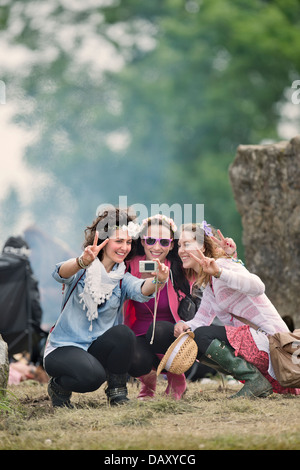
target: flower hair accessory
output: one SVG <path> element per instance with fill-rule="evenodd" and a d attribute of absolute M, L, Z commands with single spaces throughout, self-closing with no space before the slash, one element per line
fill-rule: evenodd
<path fill-rule="evenodd" d="M 142 221 L 142 227 L 147 225 L 148 222 L 154 220 L 163 221 L 170 225 L 171 229 L 173 232 L 174 234 L 177 230 L 177 227 L 173 219 L 161 214 L 156 214 L 156 215 L 148 217 Z"/>
<path fill-rule="evenodd" d="M 128 235 L 132 237 L 132 238 L 136 238 L 139 236 L 140 230 L 140 225 L 131 221 L 128 224 L 128 226 L 124 225 L 120 228 L 123 230 L 127 230 L 128 231 Z"/>
<path fill-rule="evenodd" d="M 122 226 L 118 226 L 110 227 L 115 230 L 119 229 L 123 231 L 128 231 L 128 235 L 133 238 L 138 238 L 140 231 L 140 225 L 131 221 L 128 224 L 128 225 L 123 224 Z"/>
<path fill-rule="evenodd" d="M 198 224 L 204 231 L 207 236 L 213 236 L 213 232 L 211 228 L 210 224 L 209 224 L 204 220 L 200 223 L 202 224 Z"/>

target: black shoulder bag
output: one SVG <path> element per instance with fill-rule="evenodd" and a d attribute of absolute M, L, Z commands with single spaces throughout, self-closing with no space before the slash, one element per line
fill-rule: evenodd
<path fill-rule="evenodd" d="M 197 291 L 196 292 L 194 288 L 193 290 L 193 294 L 188 294 L 180 300 L 179 306 L 178 309 L 178 314 L 181 320 L 186 321 L 193 319 L 196 313 L 199 308 L 203 294 L 202 289 L 197 289 Z"/>

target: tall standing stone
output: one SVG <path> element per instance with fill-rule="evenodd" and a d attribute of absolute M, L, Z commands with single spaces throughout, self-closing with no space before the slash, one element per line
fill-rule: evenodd
<path fill-rule="evenodd" d="M 0 398 L 6 395 L 7 384 L 8 384 L 9 369 L 8 350 L 7 343 L 5 342 L 0 333 Z"/>
<path fill-rule="evenodd" d="M 295 136 L 290 142 L 285 141 L 274 144 L 262 145 L 239 145 L 235 159 L 229 169 L 229 175 L 237 207 L 242 219 L 243 231 L 243 243 L 245 250 L 245 259 L 247 267 L 250 271 L 255 273 L 264 281 L 266 288 L 266 293 L 281 315 L 291 315 L 299 328 L 300 318 L 300 306 L 299 302 L 300 286 L 300 136 Z"/>

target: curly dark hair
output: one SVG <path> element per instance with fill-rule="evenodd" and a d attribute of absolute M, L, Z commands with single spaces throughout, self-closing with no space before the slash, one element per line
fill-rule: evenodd
<path fill-rule="evenodd" d="M 124 208 L 121 209 L 110 205 L 102 210 L 102 211 L 92 223 L 92 224 L 85 229 L 85 240 L 83 246 L 83 248 L 93 244 L 94 239 L 96 230 L 99 234 L 98 245 L 102 243 L 106 238 L 110 237 L 117 227 L 121 227 L 123 225 L 128 225 L 129 221 L 134 221 L 136 218 L 136 214 L 129 212 L 129 208 L 124 209 Z M 132 239 L 132 246 L 131 250 L 126 259 L 131 259 L 136 253 L 136 240 Z M 99 259 L 102 260 L 103 256 L 103 251 L 101 250 L 98 255 Z"/>

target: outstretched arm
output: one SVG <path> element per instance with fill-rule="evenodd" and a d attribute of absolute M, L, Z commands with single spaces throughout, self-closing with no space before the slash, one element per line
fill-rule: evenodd
<path fill-rule="evenodd" d="M 202 252 L 198 249 L 198 257 L 191 253 L 191 256 L 199 263 L 203 270 L 205 272 L 216 278 L 218 278 L 230 288 L 251 296 L 257 296 L 263 294 L 265 290 L 265 285 L 258 276 L 250 272 L 240 264 L 238 270 L 233 270 L 226 267 L 221 268 L 213 258 L 205 257 Z M 230 259 L 228 262 L 232 262 Z"/>
<path fill-rule="evenodd" d="M 92 263 L 99 253 L 103 247 L 107 244 L 109 240 L 108 238 L 103 242 L 99 245 L 97 245 L 98 239 L 98 232 L 96 231 L 94 239 L 93 244 L 86 247 L 81 256 L 81 259 L 84 265 L 87 266 Z M 77 273 L 81 268 L 76 258 L 73 258 L 68 260 L 61 265 L 59 269 L 59 275 L 63 278 L 67 279 Z"/>
<path fill-rule="evenodd" d="M 152 274 L 156 276 L 156 282 L 158 281 L 158 285 L 159 287 L 163 287 L 166 282 L 167 282 L 169 274 L 169 268 L 163 263 L 161 263 L 158 259 L 154 260 L 157 261 L 158 265 L 158 272 L 152 273 Z M 155 278 L 147 278 L 144 283 L 141 290 L 143 295 L 148 296 L 154 293 L 156 285 L 152 282 Z"/>

